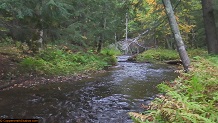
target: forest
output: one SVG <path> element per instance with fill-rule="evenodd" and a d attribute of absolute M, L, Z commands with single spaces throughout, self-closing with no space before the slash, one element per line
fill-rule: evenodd
<path fill-rule="evenodd" d="M 131 117 L 132 120 L 137 123 L 161 122 L 176 122 L 180 123 L 184 122 L 197 123 L 199 122 L 212 123 L 218 122 L 218 13 L 218 0 L 113 0 L 0 0 L 0 92 L 0 100 L 9 99 L 13 97 L 5 97 L 4 93 L 19 91 L 16 88 L 36 89 L 41 87 L 49 93 L 49 85 L 57 87 L 57 91 L 62 91 L 60 83 L 64 83 L 87 80 L 94 75 L 106 74 L 116 67 L 121 65 L 124 70 L 126 63 L 120 63 L 119 58 L 125 56 L 130 57 L 126 60 L 136 66 L 139 64 L 151 65 L 161 64 L 160 68 L 154 68 L 158 70 L 163 68 L 166 64 L 170 65 L 169 69 L 176 67 L 175 73 L 179 75 L 171 80 L 157 80 L 160 82 L 154 87 L 159 90 L 154 99 L 148 104 L 141 104 L 142 112 L 135 110 L 126 110 L 127 117 Z M 14 112 L 3 113 L 0 108 L 0 119 L 18 119 L 22 118 L 27 119 L 38 119 L 35 115 L 12 115 Z M 71 121 L 76 123 L 89 122 L 90 118 L 85 119 L 78 116 L 73 115 Z M 53 121 L 44 114 L 45 121 L 39 118 L 39 122 Z M 3 101 L 0 105 L 2 107 L 7 106 L 7 101 Z M 59 122 L 66 122 L 66 118 L 60 119 Z M 29 96 L 33 93 L 37 92 L 29 92 Z M 94 122 L 106 122 L 98 120 Z M 46 95 L 39 92 L 41 96 Z M 155 72 L 151 75 L 155 77 Z M 24 93 L 28 96 L 28 91 Z M 140 74 L 142 77 L 147 75 Z M 112 71 L 120 71 L 116 69 Z"/>

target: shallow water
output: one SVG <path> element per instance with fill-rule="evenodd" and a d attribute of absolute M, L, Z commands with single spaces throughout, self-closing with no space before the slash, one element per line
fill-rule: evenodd
<path fill-rule="evenodd" d="M 27 119 L 32 118 L 40 119 L 40 123 L 131 123 L 132 121 L 127 114 L 127 112 L 132 111 L 138 112 L 143 111 L 140 107 L 141 104 L 148 103 L 158 91 L 156 85 L 163 81 L 173 80 L 178 75 L 173 71 L 176 69 L 171 66 L 162 64 L 135 63 L 129 62 L 125 62 L 128 56 L 120 56 L 118 58 L 119 64 L 108 71 L 109 72 L 93 75 L 91 79 L 87 79 L 75 82 L 55 83 L 37 86 L 30 88 L 14 88 L 10 90 L 0 91 L 0 118 L 23 118 Z"/>

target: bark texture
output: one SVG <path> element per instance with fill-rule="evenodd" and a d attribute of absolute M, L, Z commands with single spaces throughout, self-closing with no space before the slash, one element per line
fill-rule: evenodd
<path fill-rule="evenodd" d="M 203 17 L 204 21 L 206 37 L 206 41 L 208 46 L 207 45 L 208 49 L 208 53 L 211 54 L 218 54 L 218 40 L 217 36 L 215 20 L 214 16 L 214 12 L 213 7 L 212 0 L 202 0 Z"/>
<path fill-rule="evenodd" d="M 169 23 L 171 27 L 171 29 L 173 33 L 177 46 L 177 49 L 179 53 L 180 57 L 182 61 L 183 66 L 185 71 L 188 72 L 188 69 L 190 64 L 190 60 L 187 54 L 184 43 L 181 36 L 178 25 L 176 21 L 176 20 L 172 6 L 170 0 L 162 0 L 165 7 L 166 13 L 168 17 Z"/>

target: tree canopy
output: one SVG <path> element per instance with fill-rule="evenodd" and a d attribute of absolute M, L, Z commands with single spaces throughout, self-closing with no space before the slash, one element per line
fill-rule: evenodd
<path fill-rule="evenodd" d="M 127 1 L 121 0 L 49 0 L 1 0 L 0 5 L 0 29 L 2 38 L 9 36 L 16 40 L 27 43 L 29 47 L 34 47 L 33 43 L 40 39 L 39 33 L 43 31 L 43 44 L 52 43 L 66 44 L 66 43 L 70 44 L 74 47 L 81 47 L 85 48 L 89 47 L 96 48 L 103 45 L 114 43 L 114 41 L 124 39 L 125 35 L 125 20 L 126 12 L 128 15 L 128 28 L 129 38 L 135 37 L 149 28 L 149 32 L 141 38 L 141 44 L 151 47 L 157 46 L 171 49 L 175 49 L 175 44 L 165 12 L 164 7 L 161 0 L 131 0 Z M 205 47 L 206 44 L 205 37 L 203 19 L 202 5 L 200 0 L 180 1 L 172 1 L 173 6 L 182 36 L 187 47 L 194 48 Z M 214 13 L 218 12 L 218 6 L 217 1 L 213 0 Z M 217 27 L 218 20 L 214 19 Z M 217 14 L 214 14 L 216 18 Z"/>

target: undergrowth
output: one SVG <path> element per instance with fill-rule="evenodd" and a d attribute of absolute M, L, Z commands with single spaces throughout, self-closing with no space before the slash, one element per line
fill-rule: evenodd
<path fill-rule="evenodd" d="M 23 60 L 20 64 L 21 69 L 25 72 L 28 73 L 32 74 L 49 75 L 66 75 L 78 73 L 81 73 L 89 71 L 95 71 L 103 69 L 106 67 L 116 64 L 116 59 L 114 55 L 116 55 L 114 53 L 104 54 L 105 53 L 98 54 L 91 52 L 93 51 L 83 52 L 73 52 L 69 51 L 67 52 L 61 49 L 56 48 L 54 47 L 50 47 L 33 57 L 28 57 Z"/>
<path fill-rule="evenodd" d="M 145 51 L 137 56 L 136 59 L 137 61 L 142 62 L 146 62 L 144 61 L 149 62 L 161 61 L 172 60 L 179 60 L 180 58 L 179 59 L 179 54 L 176 50 L 172 50 L 164 49 L 156 48 L 158 49 L 150 49 L 146 51 Z M 202 49 L 188 49 L 187 51 L 190 58 L 193 58 L 195 56 L 205 56 L 207 53 L 207 51 Z"/>
<path fill-rule="evenodd" d="M 170 60 L 179 59 L 179 56 L 176 51 L 172 50 L 162 49 L 152 49 L 148 50 L 144 52 L 143 53 L 138 55 L 136 58 L 136 60 L 141 62 L 145 61 L 154 62 L 152 61 L 157 61 Z"/>
<path fill-rule="evenodd" d="M 140 113 L 130 112 L 129 115 L 133 118 L 135 122 L 144 123 L 152 122 L 155 123 L 167 123 L 165 122 L 172 123 L 218 123 L 218 56 L 208 56 L 206 57 L 194 57 L 191 68 L 189 73 L 180 72 L 180 76 L 172 82 L 166 82 L 158 85 L 158 88 L 165 94 L 160 96 L 153 101 L 147 106 L 144 107 L 146 111 L 142 114 Z"/>

